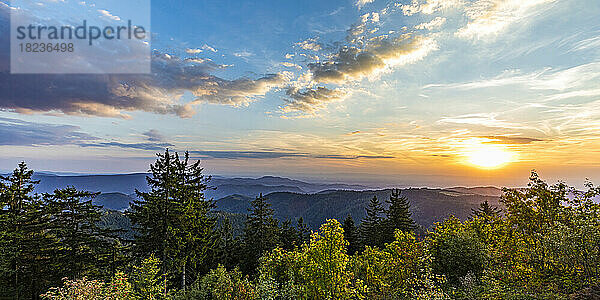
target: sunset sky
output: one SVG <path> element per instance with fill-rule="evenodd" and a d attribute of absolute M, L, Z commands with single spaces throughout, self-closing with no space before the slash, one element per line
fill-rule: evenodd
<path fill-rule="evenodd" d="M 269 174 L 305 179 L 356 182 L 401 186 L 504 185 L 514 186 L 526 184 L 530 170 L 537 169 L 543 178 L 581 185 L 586 178 L 600 184 L 600 0 L 423 0 L 383 1 L 377 0 L 339 1 L 153 1 L 151 11 L 153 60 L 152 75 L 11 75 L 9 71 L 8 34 L 11 5 L 0 1 L 0 170 L 10 170 L 23 159 L 35 170 L 86 173 L 145 172 L 160 149 L 189 150 L 211 174 L 257 176 Z M 91 14 L 119 15 L 86 2 L 65 0 Z"/>

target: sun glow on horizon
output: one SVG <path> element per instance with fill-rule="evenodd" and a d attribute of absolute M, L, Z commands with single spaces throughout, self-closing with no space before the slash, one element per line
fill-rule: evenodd
<path fill-rule="evenodd" d="M 509 151 L 504 147 L 499 145 L 481 144 L 470 146 L 465 153 L 466 158 L 468 163 L 483 169 L 494 169 L 502 167 L 509 163 L 514 161 L 515 154 Z"/>

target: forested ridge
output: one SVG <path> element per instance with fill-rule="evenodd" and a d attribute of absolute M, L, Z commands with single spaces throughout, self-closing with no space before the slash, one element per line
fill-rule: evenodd
<path fill-rule="evenodd" d="M 214 201 L 205 197 L 205 192 L 211 188 L 210 179 L 197 162 L 192 162 L 186 152 L 183 156 L 166 150 L 150 167 L 150 174 L 147 178 L 148 190 L 136 191 L 136 201 L 125 211 L 126 219 L 122 213 L 103 209 L 92 201 L 99 194 L 69 187 L 39 194 L 33 192 L 38 183 L 24 162 L 19 164 L 12 174 L 0 177 L 0 297 L 7 299 L 395 299 L 596 299 L 600 297 L 600 206 L 593 201 L 600 193 L 600 189 L 587 182 L 585 192 L 561 184 L 549 185 L 532 172 L 528 188 L 523 189 L 504 189 L 500 207 L 485 201 L 474 208 L 469 217 L 462 220 L 452 216 L 426 229 L 415 223 L 408 200 L 400 190 L 392 190 L 387 197 L 372 197 L 361 220 L 356 220 L 350 215 L 344 218 L 326 220 L 318 230 L 312 230 L 302 218 L 279 221 L 269 199 L 261 194 L 251 201 L 246 216 L 217 211 Z"/>

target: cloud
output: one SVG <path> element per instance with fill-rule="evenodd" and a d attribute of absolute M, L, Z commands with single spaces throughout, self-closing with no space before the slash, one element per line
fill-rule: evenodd
<path fill-rule="evenodd" d="M 444 84 L 431 84 L 424 86 L 424 89 L 436 88 L 462 90 L 470 90 L 518 85 L 535 90 L 546 90 L 563 91 L 575 89 L 578 95 L 588 86 L 593 86 L 600 78 L 600 63 L 594 62 L 586 64 L 558 70 L 547 68 L 528 73 L 524 73 L 519 70 L 507 70 L 496 76 L 490 78 L 467 82 Z"/>
<path fill-rule="evenodd" d="M 347 93 L 342 90 L 336 89 L 330 89 L 325 87 L 307 88 L 302 89 L 295 87 L 291 87 L 286 91 L 286 95 L 290 98 L 285 99 L 287 105 L 281 108 L 283 112 L 293 112 L 298 111 L 312 113 L 317 110 L 325 107 L 328 103 L 340 100 L 347 96 Z"/>
<path fill-rule="evenodd" d="M 99 147 L 103 148 L 108 147 L 115 147 L 128 149 L 132 149 L 158 151 L 164 151 L 166 148 L 173 147 L 173 145 L 169 143 L 152 143 L 148 142 L 144 143 L 133 143 L 111 142 L 102 142 L 98 143 L 83 143 L 79 146 L 86 147 Z"/>
<path fill-rule="evenodd" d="M 419 24 L 415 26 L 415 29 L 422 30 L 431 30 L 440 28 L 446 21 L 446 18 L 441 17 L 437 17 L 432 20 L 428 22 Z"/>
<path fill-rule="evenodd" d="M 0 145 L 23 146 L 50 145 L 66 145 L 70 144 L 77 145 L 86 142 L 97 140 L 97 138 L 86 133 L 81 132 L 78 126 L 28 122 L 16 119 L 6 118 L 0 117 Z"/>
<path fill-rule="evenodd" d="M 131 118 L 127 112 L 136 111 L 143 111 L 161 114 L 174 114 L 184 118 L 194 116 L 193 104 L 208 103 L 236 106 L 247 105 L 274 88 L 282 85 L 289 79 L 283 74 L 268 74 L 257 79 L 241 78 L 230 80 L 211 75 L 212 71 L 224 67 L 207 60 L 185 60 L 165 54 L 153 54 L 151 75 L 107 75 L 35 74 L 11 75 L 8 70 L 0 71 L 0 109 L 23 113 L 59 112 L 70 115 L 85 115 L 106 117 Z M 187 103 L 181 103 L 180 98 L 187 91 L 195 96 L 194 101 Z"/>
<path fill-rule="evenodd" d="M 418 13 L 429 15 L 440 10 L 447 9 L 453 7 L 457 7 L 462 5 L 462 0 L 426 0 L 421 2 L 414 0 L 409 4 L 400 4 L 399 6 L 403 12 L 404 16 L 411 16 Z"/>
<path fill-rule="evenodd" d="M 301 66 L 294 63 L 286 62 L 281 62 L 280 64 L 286 67 L 299 69 L 303 69 L 302 68 Z"/>
<path fill-rule="evenodd" d="M 360 9 L 366 5 L 367 4 L 374 2 L 376 0 L 357 0 L 355 3 L 356 6 Z"/>
<path fill-rule="evenodd" d="M 204 51 L 205 50 L 213 52 L 218 52 L 218 50 L 206 44 L 205 44 L 201 47 Z"/>
<path fill-rule="evenodd" d="M 339 155 L 335 154 L 327 155 L 312 155 L 307 153 L 299 152 L 263 151 L 228 151 L 209 150 L 205 151 L 189 151 L 190 154 L 198 155 L 202 158 L 225 159 L 265 159 L 288 158 L 309 158 L 328 159 L 345 160 L 368 159 L 387 159 L 394 158 L 393 156 L 371 155 Z"/>
<path fill-rule="evenodd" d="M 187 48 L 185 51 L 186 53 L 191 54 L 197 54 L 203 52 L 203 50 L 201 49 L 197 49 Z"/>
<path fill-rule="evenodd" d="M 98 10 L 101 14 L 111 20 L 118 21 L 122 20 L 120 18 L 120 17 L 112 15 L 109 11 L 105 10 Z"/>
<path fill-rule="evenodd" d="M 556 0 L 479 0 L 473 2 L 465 8 L 465 14 L 469 21 L 466 25 L 457 31 L 456 35 L 462 38 L 473 39 L 481 38 L 494 35 L 504 30 L 510 25 L 514 23 L 519 23 L 521 27 L 529 17 L 540 12 L 540 6 L 546 5 L 556 2 Z"/>
<path fill-rule="evenodd" d="M 9 43 L 7 34 L 1 34 L 0 39 L 0 110 L 4 110 L 27 114 L 38 113 L 61 113 L 69 115 L 81 115 L 122 118 L 126 119 L 131 118 L 129 112 L 142 111 L 160 114 L 174 114 L 184 118 L 193 116 L 195 112 L 194 105 L 205 103 L 236 106 L 244 106 L 257 100 L 272 89 L 283 86 L 289 79 L 289 73 L 267 74 L 257 78 L 242 77 L 231 79 L 226 79 L 213 75 L 214 71 L 227 67 L 215 63 L 208 59 L 196 58 L 187 59 L 157 52 L 153 53 L 151 63 L 152 73 L 139 75 L 123 74 L 10 74 Z M 0 31 L 8 32 L 10 7 L 0 2 Z M 191 101 L 184 103 L 181 96 L 188 92 L 196 97 Z M 212 46 L 204 45 L 201 50 L 217 52 Z M 189 48 L 187 52 L 198 52 Z"/>
<path fill-rule="evenodd" d="M 484 143 L 495 144 L 528 144 L 534 142 L 544 141 L 545 140 L 534 138 L 529 137 L 509 136 L 481 136 L 480 138 L 491 140 Z"/>
<path fill-rule="evenodd" d="M 157 130 L 153 129 L 143 133 L 144 136 L 146 136 L 148 141 L 153 142 L 162 142 L 166 140 L 164 136 Z"/>
<path fill-rule="evenodd" d="M 335 54 L 332 60 L 322 62 L 318 62 L 307 64 L 313 75 L 315 81 L 327 83 L 343 83 L 350 80 L 358 80 L 378 73 L 386 68 L 411 63 L 420 60 L 426 56 L 432 51 L 437 50 L 437 45 L 433 39 L 417 35 L 407 34 L 391 39 L 384 37 L 373 39 L 363 50 L 356 47 L 343 47 L 339 52 Z"/>
<path fill-rule="evenodd" d="M 322 46 L 318 43 L 315 41 L 318 39 L 313 38 L 300 42 L 296 43 L 295 45 L 305 50 L 315 51 L 316 52 L 321 50 L 322 48 Z"/>
<path fill-rule="evenodd" d="M 249 57 L 253 55 L 252 53 L 244 50 L 245 51 L 241 51 L 233 53 L 234 56 L 239 57 Z"/>

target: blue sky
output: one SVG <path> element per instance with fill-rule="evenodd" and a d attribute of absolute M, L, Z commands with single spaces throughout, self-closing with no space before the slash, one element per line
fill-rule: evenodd
<path fill-rule="evenodd" d="M 165 147 L 191 151 L 214 174 L 256 175 L 271 174 L 303 178 L 434 186 L 486 184 L 519 185 L 526 182 L 529 170 L 537 169 L 543 177 L 579 184 L 586 178 L 600 182 L 600 10 L 600 2 L 591 0 L 536 0 L 294 1 L 155 1 L 151 3 L 153 75 L 51 75 L 9 75 L 4 48 L 0 52 L 0 169 L 10 169 L 20 160 L 28 161 L 34 169 L 91 173 L 144 172 L 156 152 Z M 9 5 L 0 2 L 0 34 L 3 42 L 7 39 Z"/>

